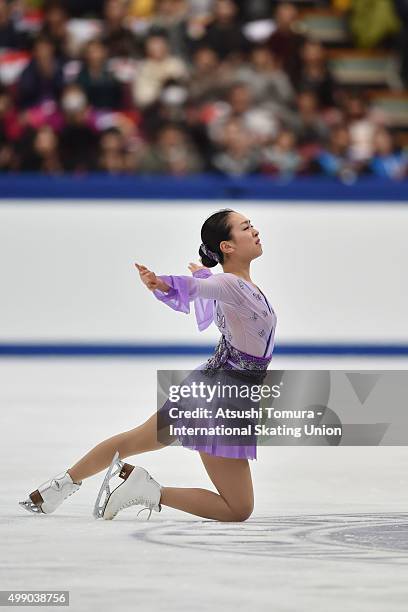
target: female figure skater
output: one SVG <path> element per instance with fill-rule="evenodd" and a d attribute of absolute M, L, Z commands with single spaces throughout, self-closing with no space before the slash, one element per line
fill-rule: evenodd
<path fill-rule="evenodd" d="M 202 266 L 190 262 L 189 268 L 194 276 L 157 276 L 143 265 L 136 264 L 142 281 L 155 297 L 177 311 L 189 313 L 193 301 L 199 330 L 205 330 L 213 320 L 222 334 L 213 356 L 196 369 L 208 372 L 225 369 L 251 376 L 264 375 L 272 356 L 277 317 L 263 292 L 252 281 L 250 275 L 250 263 L 262 254 L 259 232 L 245 216 L 230 209 L 224 209 L 209 216 L 201 228 L 202 243 L 199 250 Z M 94 511 L 94 518 L 113 519 L 121 509 L 140 503 L 150 510 L 161 511 L 163 504 L 201 517 L 221 521 L 244 521 L 252 514 L 254 501 L 249 459 L 256 459 L 256 441 L 247 445 L 221 445 L 214 437 L 203 444 L 196 444 L 185 438 L 180 438 L 182 445 L 199 452 L 205 468 L 218 493 L 200 488 L 185 488 L 161 486 L 143 468 L 120 461 L 128 456 L 163 448 L 167 445 L 158 441 L 157 422 L 158 413 L 154 413 L 148 420 L 135 428 L 116 435 L 100 443 L 69 469 L 43 484 L 19 505 L 32 512 L 50 514 L 69 496 L 78 490 L 83 480 L 109 467 L 96 501 Z M 108 483 L 116 475 L 124 480 L 112 492 Z M 209 269 L 219 262 L 224 272 L 213 275 Z"/>

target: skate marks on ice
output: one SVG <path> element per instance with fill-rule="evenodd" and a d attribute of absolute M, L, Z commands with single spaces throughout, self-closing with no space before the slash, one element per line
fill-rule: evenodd
<path fill-rule="evenodd" d="M 220 523 L 213 521 L 169 521 L 142 529 L 133 535 L 137 539 L 162 545 L 247 556 L 298 558 L 331 561 L 364 561 L 399 564 L 408 564 L 408 513 L 363 513 L 357 514 L 303 515 L 293 516 L 257 517 L 242 523 Z"/>

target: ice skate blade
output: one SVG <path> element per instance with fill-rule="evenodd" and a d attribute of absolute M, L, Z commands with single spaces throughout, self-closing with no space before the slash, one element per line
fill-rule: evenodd
<path fill-rule="evenodd" d="M 103 518 L 104 512 L 110 496 L 112 492 L 110 489 L 109 484 L 110 479 L 120 473 L 124 464 L 124 462 L 119 459 L 119 452 L 117 451 L 114 456 L 106 474 L 103 482 L 100 489 L 94 506 L 93 515 L 95 519 Z M 105 501 L 101 505 L 101 500 L 104 493 L 106 493 L 106 497 Z M 117 468 L 115 472 L 115 467 Z"/>
<path fill-rule="evenodd" d="M 40 507 L 35 504 L 30 500 L 26 500 L 26 501 L 19 502 L 20 507 L 21 506 L 28 511 L 35 514 L 44 514 Z"/>

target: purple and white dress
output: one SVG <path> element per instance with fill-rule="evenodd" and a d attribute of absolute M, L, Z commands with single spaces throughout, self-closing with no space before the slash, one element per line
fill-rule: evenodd
<path fill-rule="evenodd" d="M 209 374 L 221 371 L 234 371 L 249 378 L 261 380 L 272 358 L 277 318 L 276 313 L 264 294 L 256 286 L 232 273 L 213 274 L 209 268 L 201 268 L 189 276 L 162 275 L 158 277 L 171 287 L 167 293 L 157 290 L 152 291 L 155 297 L 177 311 L 190 313 L 190 302 L 194 303 L 195 315 L 199 331 L 204 331 L 213 321 L 222 334 L 214 353 L 205 363 L 199 365 L 194 371 L 202 370 Z M 193 450 L 203 451 L 212 455 L 234 458 L 256 459 L 257 446 L 255 436 L 246 444 L 235 445 L 222 443 L 214 436 L 198 443 L 187 435 L 179 438 L 182 445 Z M 166 411 L 171 405 L 168 399 L 160 411 Z"/>

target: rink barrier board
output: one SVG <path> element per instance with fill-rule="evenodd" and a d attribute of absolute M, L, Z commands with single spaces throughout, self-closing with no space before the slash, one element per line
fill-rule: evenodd
<path fill-rule="evenodd" d="M 346 184 L 334 179 L 320 178 L 300 178 L 290 181 L 259 177 L 232 178 L 210 175 L 178 178 L 172 177 L 142 176 L 135 177 L 123 176 L 111 177 L 104 175 L 46 177 L 33 174 L 0 177 L 0 208 L 3 201 L 8 204 L 19 198 L 15 206 L 43 203 L 58 207 L 68 199 L 83 199 L 89 203 L 113 205 L 115 200 L 122 204 L 141 206 L 148 199 L 149 205 L 173 203 L 192 205 L 208 200 L 219 199 L 253 200 L 261 205 L 288 204 L 303 205 L 317 204 L 328 208 L 332 205 L 365 205 L 385 208 L 389 205 L 405 205 L 408 201 L 408 181 L 393 182 L 389 180 L 365 177 L 352 184 Z M 0 342 L 0 356 L 43 356 L 47 355 L 102 356 L 191 355 L 211 355 L 214 349 L 212 345 L 121 343 L 108 343 L 20 342 Z M 344 343 L 284 343 L 275 345 L 274 352 L 279 355 L 322 355 L 407 356 L 408 344 L 379 342 L 370 344 L 364 342 Z"/>
<path fill-rule="evenodd" d="M 84 176 L 45 176 L 28 173 L 20 175 L 0 175 L 0 205 L 2 199 L 51 200 L 53 204 L 58 204 L 57 200 L 71 199 L 110 200 L 118 199 L 134 201 L 151 199 L 176 200 L 182 202 L 186 200 L 252 200 L 265 201 L 270 205 L 274 200 L 302 202 L 322 202 L 325 206 L 338 202 L 353 204 L 355 202 L 372 204 L 389 202 L 404 204 L 408 203 L 408 180 L 396 181 L 374 177 L 364 177 L 347 184 L 334 178 L 318 177 L 302 177 L 291 180 L 261 176 L 239 177 L 228 177 L 213 175 L 200 175 L 185 177 L 143 176 L 109 176 L 101 174 L 92 174 Z"/>

